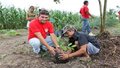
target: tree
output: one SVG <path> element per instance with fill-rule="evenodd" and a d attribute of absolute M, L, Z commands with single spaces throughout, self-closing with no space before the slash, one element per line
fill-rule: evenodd
<path fill-rule="evenodd" d="M 105 26 L 106 14 L 107 2 L 107 0 L 104 0 L 104 4 L 103 13 L 102 12 L 102 7 L 101 0 L 98 0 L 100 9 L 100 16 L 101 22 L 100 29 L 100 33 L 103 33 L 105 30 Z"/>
<path fill-rule="evenodd" d="M 61 2 L 59 1 L 61 0 L 52 0 L 57 3 L 56 4 Z"/>

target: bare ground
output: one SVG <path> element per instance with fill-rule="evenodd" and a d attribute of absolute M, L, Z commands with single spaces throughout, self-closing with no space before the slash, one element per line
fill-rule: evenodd
<path fill-rule="evenodd" d="M 35 54 L 32 52 L 32 49 L 30 45 L 28 44 L 27 39 L 27 34 L 26 30 L 20 31 L 21 33 L 21 35 L 20 36 L 6 37 L 0 37 L 0 68 L 120 68 L 120 43 L 119 39 L 120 41 L 120 36 L 117 36 L 111 37 L 108 39 L 99 39 L 99 40 L 101 44 L 101 50 L 99 54 L 95 55 L 93 55 L 91 56 L 92 60 L 88 62 L 80 61 L 79 58 L 77 58 L 68 62 L 68 63 L 61 64 L 57 64 L 52 61 L 51 58 L 47 57 L 41 57 L 41 56 L 39 57 Z"/>

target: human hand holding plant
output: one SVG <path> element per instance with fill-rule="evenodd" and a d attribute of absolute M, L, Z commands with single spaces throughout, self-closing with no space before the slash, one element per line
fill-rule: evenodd
<path fill-rule="evenodd" d="M 61 53 L 60 55 L 60 59 L 63 60 L 69 59 L 69 54 Z"/>
<path fill-rule="evenodd" d="M 49 46 L 48 50 L 49 50 L 50 53 L 53 57 L 55 54 L 55 49 L 53 47 Z"/>

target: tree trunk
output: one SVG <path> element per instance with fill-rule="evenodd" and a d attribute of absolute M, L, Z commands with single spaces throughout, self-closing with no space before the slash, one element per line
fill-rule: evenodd
<path fill-rule="evenodd" d="M 104 4 L 103 13 L 102 15 L 102 9 L 101 0 L 98 0 L 100 9 L 100 16 L 101 22 L 100 29 L 100 33 L 103 33 L 105 30 L 105 26 L 106 14 L 107 2 L 107 0 L 104 0 Z"/>
<path fill-rule="evenodd" d="M 100 33 L 103 32 L 103 18 L 102 11 L 102 7 L 101 0 L 98 0 L 99 4 L 100 12 L 100 20 L 101 24 L 100 27 Z"/>
<path fill-rule="evenodd" d="M 101 32 L 104 32 L 105 28 L 106 15 L 107 2 L 107 0 L 104 0 L 104 4 L 103 17 L 103 31 Z"/>

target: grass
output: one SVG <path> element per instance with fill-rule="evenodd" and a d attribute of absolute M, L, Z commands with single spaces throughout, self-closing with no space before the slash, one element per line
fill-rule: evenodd
<path fill-rule="evenodd" d="M 108 28 L 104 29 L 110 32 L 112 36 L 119 36 L 120 34 L 120 23 L 117 24 L 111 27 L 106 27 Z M 100 31 L 98 27 L 98 29 L 93 29 L 92 27 L 92 32 L 96 35 L 98 35 Z"/>
<path fill-rule="evenodd" d="M 20 35 L 20 32 L 16 31 L 18 30 L 14 30 L 10 29 L 12 30 L 4 29 L 2 30 L 0 30 L 0 36 L 16 36 Z"/>
<path fill-rule="evenodd" d="M 107 29 L 113 36 L 117 36 L 120 35 L 120 23 L 112 27 L 107 28 Z"/>

